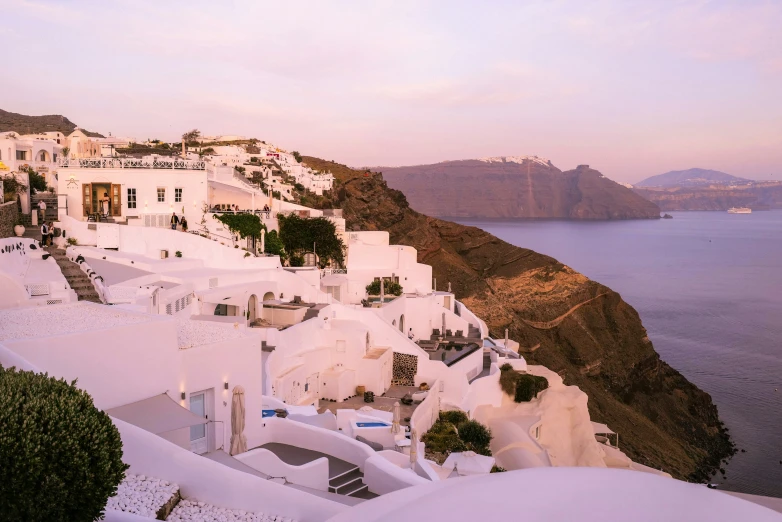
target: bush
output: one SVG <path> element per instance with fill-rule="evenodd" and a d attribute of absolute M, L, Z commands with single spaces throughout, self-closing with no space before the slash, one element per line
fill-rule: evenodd
<path fill-rule="evenodd" d="M 182 257 L 182 252 L 180 251 L 176 251 L 175 253 L 175 257 L 180 258 Z"/>
<path fill-rule="evenodd" d="M 518 374 L 516 385 L 514 400 L 516 402 L 527 402 L 537 397 L 538 393 L 548 388 L 548 380 L 544 377 L 536 376 L 528 374 Z"/>
<path fill-rule="evenodd" d="M 499 381 L 501 389 L 508 395 L 514 395 L 516 388 L 516 381 L 519 374 L 515 372 L 510 364 L 504 364 L 501 368 L 501 373 Z"/>
<path fill-rule="evenodd" d="M 491 431 L 487 427 L 475 420 L 469 420 L 457 426 L 460 439 L 473 451 L 480 454 L 491 455 L 489 445 L 492 438 Z"/>
<path fill-rule="evenodd" d="M 393 295 L 398 296 L 402 294 L 403 288 L 400 284 L 395 282 L 385 281 L 384 286 L 384 291 L 386 295 Z M 369 295 L 380 295 L 380 281 L 374 281 L 366 286 L 366 290 Z"/>
<path fill-rule="evenodd" d="M 122 445 L 119 433 L 107 414 L 95 408 L 90 395 L 71 384 L 38 373 L 0 368 L 0 498 L 0 517 L 4 520 L 43 521 L 64 520 L 95 520 L 100 517 L 108 499 L 115 494 L 128 466 L 122 462 Z"/>
<path fill-rule="evenodd" d="M 306 190 L 304 186 L 300 183 L 295 183 L 294 186 L 295 190 L 296 190 L 299 192 L 303 192 Z"/>
<path fill-rule="evenodd" d="M 73 237 L 69 237 L 71 238 L 67 238 L 67 244 L 71 246 L 76 246 L 78 243 L 77 239 Z"/>
<path fill-rule="evenodd" d="M 465 412 L 458 410 L 453 410 L 449 411 L 441 411 L 439 414 L 439 418 L 441 421 L 450 423 L 457 427 L 463 423 L 469 420 L 467 415 Z"/>

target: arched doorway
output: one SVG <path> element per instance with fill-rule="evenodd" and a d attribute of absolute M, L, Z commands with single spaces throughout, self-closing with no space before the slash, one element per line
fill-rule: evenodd
<path fill-rule="evenodd" d="M 257 319 L 257 297 L 254 293 L 249 297 L 248 304 L 248 309 L 247 307 L 248 313 L 247 318 L 249 323 L 251 323 Z"/>
<path fill-rule="evenodd" d="M 49 155 L 47 151 L 45 150 L 40 150 L 36 156 L 36 161 L 43 162 L 49 162 Z"/>
<path fill-rule="evenodd" d="M 272 292 L 266 292 L 263 297 L 263 301 L 271 301 L 276 299 L 275 294 Z"/>
<path fill-rule="evenodd" d="M 400 317 L 399 324 L 399 328 L 400 332 L 405 333 L 405 318 L 403 313 Z"/>

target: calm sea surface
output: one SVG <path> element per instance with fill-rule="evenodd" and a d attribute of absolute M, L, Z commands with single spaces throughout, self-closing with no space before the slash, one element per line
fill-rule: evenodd
<path fill-rule="evenodd" d="M 733 216 L 724 212 L 676 212 L 672 220 L 604 222 L 589 223 L 564 221 L 458 220 L 465 224 L 479 227 L 510 243 L 547 254 L 619 292 L 638 311 L 660 357 L 712 396 L 738 448 L 747 450 L 736 454 L 726 468 L 727 479 L 717 476 L 712 480 L 724 489 L 782 497 L 782 210 Z"/>

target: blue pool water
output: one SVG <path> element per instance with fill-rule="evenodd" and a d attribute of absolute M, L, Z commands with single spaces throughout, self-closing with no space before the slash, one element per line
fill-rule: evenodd
<path fill-rule="evenodd" d="M 390 426 L 390 425 L 380 422 L 358 422 L 357 421 L 356 426 L 361 428 L 372 427 L 386 427 Z"/>
<path fill-rule="evenodd" d="M 263 410 L 262 411 L 262 418 L 272 417 L 276 415 L 275 410 L 269 410 L 265 409 Z"/>

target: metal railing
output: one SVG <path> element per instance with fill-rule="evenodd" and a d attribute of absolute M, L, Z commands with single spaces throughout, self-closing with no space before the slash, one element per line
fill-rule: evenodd
<path fill-rule="evenodd" d="M 57 163 L 60 168 L 117 168 L 140 169 L 166 169 L 189 170 L 205 170 L 206 166 L 206 162 L 199 160 L 186 160 L 178 158 L 170 158 L 157 157 L 153 158 L 66 158 L 60 158 Z"/>

